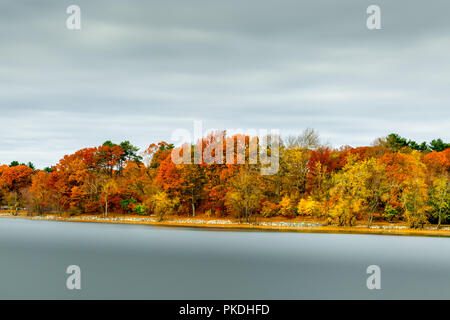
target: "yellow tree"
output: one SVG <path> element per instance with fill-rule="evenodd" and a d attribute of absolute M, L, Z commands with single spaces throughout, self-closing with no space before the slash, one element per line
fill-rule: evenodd
<path fill-rule="evenodd" d="M 365 188 L 366 192 L 362 195 L 365 199 L 366 208 L 368 215 L 368 219 L 367 226 L 370 227 L 373 221 L 374 214 L 380 205 L 387 200 L 388 196 L 388 187 L 385 175 L 386 168 L 383 164 L 378 162 L 378 160 L 374 158 L 371 158 L 366 160 L 361 163 L 361 170 L 365 172 L 363 181 Z"/>
<path fill-rule="evenodd" d="M 108 210 L 109 198 L 112 194 L 118 190 L 118 185 L 115 178 L 106 175 L 102 176 L 99 185 L 100 195 L 104 204 L 104 216 L 107 217 L 108 215 Z"/>
<path fill-rule="evenodd" d="M 430 203 L 438 217 L 438 224 L 437 228 L 439 229 L 441 226 L 442 220 L 450 215 L 450 180 L 447 175 L 443 175 L 434 179 L 433 184 L 430 191 Z"/>
<path fill-rule="evenodd" d="M 355 225 L 357 215 L 367 215 L 368 224 L 369 228 L 373 220 L 374 213 L 381 204 L 387 192 L 387 186 L 384 180 L 384 164 L 378 163 L 376 159 L 372 158 L 362 161 L 357 161 L 353 156 L 349 156 L 347 163 L 341 171 L 332 176 L 333 186 L 330 192 L 332 197 L 333 205 L 330 211 L 330 216 L 331 220 L 337 220 L 339 225 Z"/>
<path fill-rule="evenodd" d="M 402 199 L 403 204 L 405 208 L 405 217 L 410 227 L 415 228 L 422 228 L 427 222 L 426 212 L 428 208 L 427 204 L 428 198 L 428 192 L 427 186 L 423 178 L 416 176 L 414 176 L 409 179 L 405 189 L 403 190 Z"/>
<path fill-rule="evenodd" d="M 248 223 L 252 216 L 260 206 L 262 197 L 262 192 L 259 183 L 260 177 L 259 172 L 260 171 L 250 165 L 243 165 L 240 169 L 239 173 L 230 181 L 229 189 L 230 189 L 226 196 L 226 204 L 229 210 L 240 220 L 243 216 Z"/>
<path fill-rule="evenodd" d="M 390 199 L 396 201 L 400 201 L 404 211 L 404 217 L 410 226 L 414 228 L 423 227 L 427 222 L 426 212 L 428 208 L 428 190 L 426 182 L 426 165 L 421 161 L 422 153 L 415 151 L 409 154 L 395 153 L 387 153 L 379 160 L 386 165 L 386 177 L 389 185 L 390 193 Z"/>
<path fill-rule="evenodd" d="M 159 218 L 159 222 L 163 220 L 165 215 L 174 213 L 175 210 L 179 204 L 178 198 L 170 199 L 167 193 L 163 191 L 159 191 L 153 195 L 150 199 L 149 205 L 154 214 Z"/>
<path fill-rule="evenodd" d="M 285 192 L 290 194 L 291 197 L 298 199 L 301 195 L 305 193 L 306 189 L 307 176 L 308 170 L 308 162 L 310 154 L 310 150 L 301 148 L 295 148 L 293 149 L 286 149 L 282 150 L 280 160 L 280 170 L 278 174 L 281 178 L 282 187 Z"/>

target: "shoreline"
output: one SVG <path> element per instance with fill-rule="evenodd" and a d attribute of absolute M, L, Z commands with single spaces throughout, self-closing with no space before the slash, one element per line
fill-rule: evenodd
<path fill-rule="evenodd" d="M 319 233 L 344 234 L 364 234 L 402 236 L 450 237 L 450 226 L 446 226 L 438 230 L 437 227 L 420 229 L 410 229 L 403 225 L 397 224 L 374 225 L 370 228 L 364 225 L 358 225 L 351 227 L 328 226 L 317 222 L 297 221 L 262 221 L 257 224 L 241 223 L 228 219 L 215 219 L 185 218 L 167 219 L 161 222 L 155 217 L 150 216 L 146 217 L 139 217 L 117 216 L 108 217 L 94 216 L 62 217 L 54 215 L 38 216 L 33 216 L 19 215 L 15 216 L 8 213 L 0 213 L 0 218 L 7 218 L 46 221 L 73 222 L 108 223 L 121 224 L 146 225 L 164 227 L 199 228 L 228 231 L 238 230 L 245 231 L 278 232 Z"/>

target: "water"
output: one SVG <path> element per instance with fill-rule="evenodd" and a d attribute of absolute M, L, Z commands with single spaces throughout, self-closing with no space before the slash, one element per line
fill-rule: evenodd
<path fill-rule="evenodd" d="M 1 218 L 0 223 L 0 299 L 110 299 L 361 299 L 421 298 L 432 299 L 450 299 L 450 239 L 425 237 L 397 237 L 373 235 L 345 235 L 265 232 L 225 231 L 183 228 L 171 228 L 134 225 L 38 221 Z M 67 290 L 66 285 L 66 268 L 70 265 L 78 265 L 81 269 L 81 290 Z M 366 286 L 366 268 L 370 265 L 378 265 L 381 269 L 381 290 L 368 290 Z"/>

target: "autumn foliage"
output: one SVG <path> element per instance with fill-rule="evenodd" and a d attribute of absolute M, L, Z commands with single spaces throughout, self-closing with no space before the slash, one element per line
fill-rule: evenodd
<path fill-rule="evenodd" d="M 272 175 L 260 175 L 261 164 L 248 162 L 250 137 L 239 135 L 228 137 L 228 142 L 234 142 L 233 154 L 218 154 L 211 134 L 197 144 L 209 152 L 211 158 L 203 158 L 200 163 L 176 164 L 170 156 L 174 150 L 181 155 L 188 150 L 195 150 L 195 146 L 175 149 L 173 145 L 163 142 L 152 144 L 141 153 L 127 141 L 117 144 L 107 141 L 102 146 L 82 149 L 64 157 L 50 169 L 35 171 L 33 166 L 15 163 L 0 166 L 0 201 L 14 213 L 21 208 L 26 207 L 29 214 L 42 214 L 48 212 L 71 215 L 120 213 L 146 215 L 153 214 L 162 219 L 168 214 L 191 216 L 202 214 L 219 217 L 230 216 L 242 221 L 256 221 L 260 218 L 281 216 L 289 218 L 299 216 L 308 219 L 317 219 L 336 225 L 349 226 L 361 221 L 370 225 L 374 221 L 407 221 L 411 227 L 421 227 L 429 223 L 441 224 L 450 222 L 449 176 L 450 172 L 450 148 L 438 138 L 430 146 L 409 141 L 396 135 L 391 135 L 367 147 L 352 148 L 348 146 L 338 149 L 320 145 L 313 131 L 306 131 L 303 136 L 281 141 L 279 152 L 279 171 Z M 235 160 L 233 164 L 218 164 L 210 159 L 231 157 Z M 245 159 L 238 159 L 243 163 L 237 164 L 239 147 L 245 149 Z"/>

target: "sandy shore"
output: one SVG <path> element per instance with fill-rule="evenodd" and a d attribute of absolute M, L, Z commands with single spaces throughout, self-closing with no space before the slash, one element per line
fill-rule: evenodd
<path fill-rule="evenodd" d="M 297 232 L 322 233 L 368 234 L 396 235 L 409 236 L 425 236 L 450 237 L 450 226 L 444 226 L 439 230 L 434 226 L 429 226 L 422 229 L 410 229 L 406 226 L 402 224 L 387 223 L 374 225 L 370 228 L 364 225 L 359 225 L 352 227 L 348 227 L 328 226 L 316 221 L 299 221 L 295 219 L 291 221 L 272 221 L 269 219 L 265 219 L 255 224 L 243 223 L 229 219 L 221 219 L 202 217 L 193 218 L 173 217 L 167 217 L 163 222 L 153 216 L 124 216 L 126 215 L 106 217 L 93 215 L 87 215 L 72 217 L 62 217 L 55 215 L 29 216 L 22 214 L 15 216 L 5 212 L 1 212 L 0 218 L 11 218 L 35 220 L 56 221 L 80 222 L 115 223 L 153 225 L 154 226 L 181 227 L 210 228 L 226 230 L 243 230 L 266 231 Z"/>

